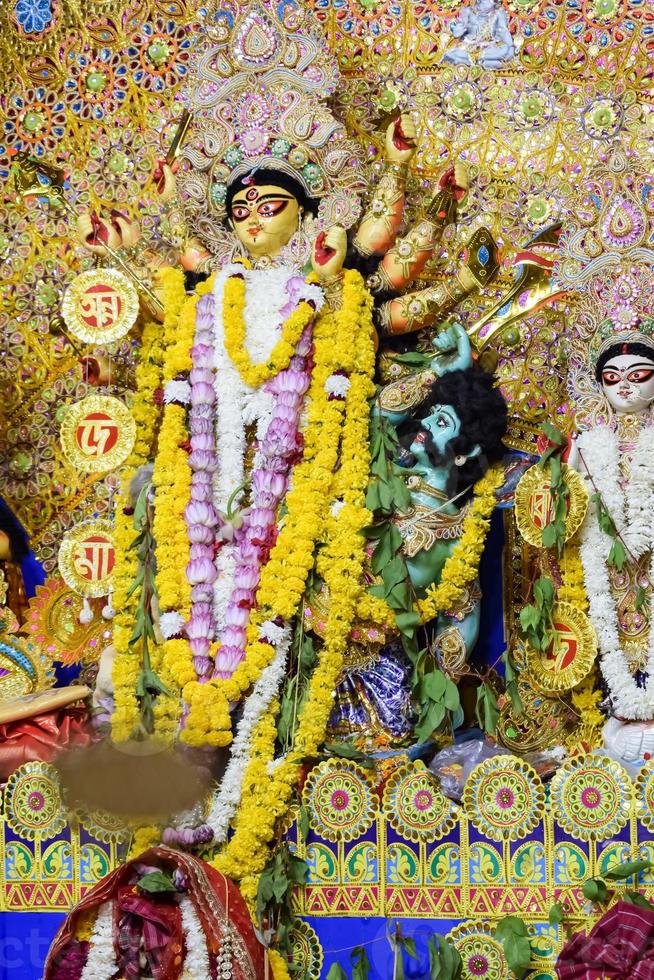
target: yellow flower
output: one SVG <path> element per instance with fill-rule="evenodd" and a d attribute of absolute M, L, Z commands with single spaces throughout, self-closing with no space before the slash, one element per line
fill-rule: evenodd
<path fill-rule="evenodd" d="M 303 332 L 314 316 L 314 310 L 311 304 L 302 301 L 284 323 L 281 336 L 272 351 L 266 364 L 254 364 L 249 357 L 246 345 L 245 307 L 246 303 L 246 284 L 243 277 L 237 275 L 229 277 L 224 285 L 223 304 L 224 338 L 226 350 L 244 382 L 253 388 L 257 388 L 288 367 Z"/>
<path fill-rule="evenodd" d="M 496 504 L 495 492 L 501 486 L 504 479 L 504 468 L 499 464 L 490 469 L 475 485 L 473 505 L 464 522 L 462 535 L 444 566 L 439 584 L 431 586 L 425 598 L 417 604 L 424 623 L 434 619 L 438 614 L 447 610 L 456 605 L 465 590 L 476 578 L 481 557 L 490 525 L 490 519 Z"/>

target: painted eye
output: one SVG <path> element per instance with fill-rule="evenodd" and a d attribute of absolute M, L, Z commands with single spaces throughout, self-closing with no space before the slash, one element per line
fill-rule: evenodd
<path fill-rule="evenodd" d="M 257 210 L 260 216 L 267 218 L 272 217 L 280 213 L 285 209 L 287 202 L 283 200 L 278 201 L 271 201 L 263 203 Z"/>
<path fill-rule="evenodd" d="M 627 377 L 629 381 L 641 384 L 651 379 L 654 375 L 654 368 L 639 368 L 629 373 Z"/>
<path fill-rule="evenodd" d="M 445 416 L 439 415 L 436 420 L 436 423 L 439 428 L 447 428 L 448 426 L 447 420 Z"/>
<path fill-rule="evenodd" d="M 611 370 L 607 370 L 602 373 L 602 382 L 608 386 L 612 386 L 616 384 L 620 381 L 621 377 L 619 373 Z"/>
<path fill-rule="evenodd" d="M 244 206 L 236 205 L 232 207 L 232 216 L 233 220 L 237 222 L 241 222 L 247 219 L 250 213 L 249 209 Z"/>

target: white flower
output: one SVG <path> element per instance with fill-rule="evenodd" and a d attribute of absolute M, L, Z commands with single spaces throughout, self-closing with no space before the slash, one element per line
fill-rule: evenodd
<path fill-rule="evenodd" d="M 191 395 L 191 387 L 188 381 L 182 380 L 171 380 L 165 385 L 164 392 L 164 402 L 167 404 L 172 403 L 189 404 Z"/>
<path fill-rule="evenodd" d="M 341 374 L 332 374 L 325 380 L 325 390 L 328 395 L 332 395 L 339 398 L 345 398 L 350 387 L 351 382 L 350 382 L 349 378 Z"/>
<path fill-rule="evenodd" d="M 205 934 L 192 901 L 188 896 L 183 896 L 180 902 L 180 907 L 186 951 L 183 967 L 183 976 L 189 980 L 206 980 L 211 974 L 209 956 Z"/>
<path fill-rule="evenodd" d="M 332 516 L 337 517 L 340 512 L 345 506 L 345 502 L 341 500 L 337 500 L 332 503 L 330 510 Z"/>
<path fill-rule="evenodd" d="M 108 901 L 101 906 L 96 918 L 86 963 L 80 975 L 80 980 L 111 980 L 118 971 L 118 965 L 113 943 L 113 915 L 112 902 Z"/>
<path fill-rule="evenodd" d="M 165 639 L 169 639 L 181 633 L 185 623 L 184 617 L 178 611 L 171 611 L 162 613 L 159 620 L 159 627 L 161 632 Z"/>
<path fill-rule="evenodd" d="M 280 626 L 269 620 L 262 622 L 259 631 L 260 637 L 267 640 L 270 643 L 276 646 L 283 640 L 287 632 L 287 627 Z"/>
<path fill-rule="evenodd" d="M 624 492 L 620 488 L 620 450 L 617 432 L 605 426 L 597 426 L 580 435 L 577 441 L 582 461 L 586 468 L 590 493 L 597 491 L 630 552 L 635 558 L 650 552 L 649 580 L 654 581 L 654 429 L 646 428 L 641 432 L 632 461 L 631 477 Z M 616 603 L 611 588 L 607 561 L 612 539 L 599 528 L 595 504 L 589 510 L 582 527 L 580 552 L 589 602 L 589 614 L 597 633 L 602 674 L 608 686 L 614 713 L 628 720 L 648 720 L 654 717 L 654 629 L 649 630 L 648 657 L 644 670 L 649 676 L 648 687 L 637 687 L 620 641 Z"/>

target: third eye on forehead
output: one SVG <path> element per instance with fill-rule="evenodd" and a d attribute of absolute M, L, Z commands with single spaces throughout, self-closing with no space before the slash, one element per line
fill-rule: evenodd
<path fill-rule="evenodd" d="M 233 198 L 233 204 L 246 205 L 258 204 L 266 201 L 273 200 L 288 201 L 293 200 L 293 196 L 284 191 L 280 190 L 259 195 L 255 188 L 251 188 L 246 191 L 241 191 Z"/>

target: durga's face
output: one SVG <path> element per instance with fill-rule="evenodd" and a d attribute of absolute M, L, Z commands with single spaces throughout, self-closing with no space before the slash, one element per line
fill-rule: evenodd
<path fill-rule="evenodd" d="M 601 386 L 610 405 L 618 414 L 639 413 L 647 409 L 654 399 L 654 360 L 638 353 L 625 353 L 610 357 L 602 369 L 601 378 Z"/>
<path fill-rule="evenodd" d="M 269 185 L 246 187 L 236 193 L 231 204 L 230 220 L 235 233 L 248 252 L 256 258 L 277 256 L 298 228 L 300 213 L 300 207 L 295 197 L 287 190 L 271 184 Z"/>

